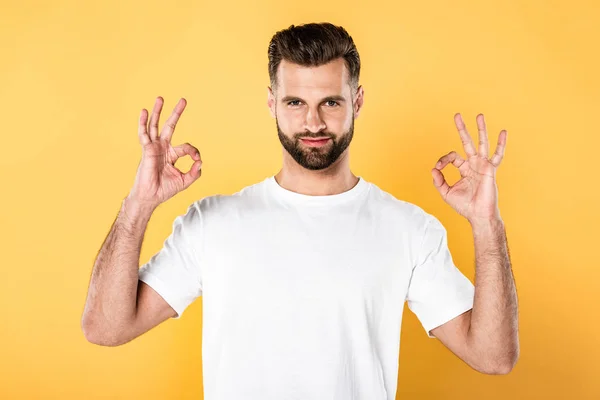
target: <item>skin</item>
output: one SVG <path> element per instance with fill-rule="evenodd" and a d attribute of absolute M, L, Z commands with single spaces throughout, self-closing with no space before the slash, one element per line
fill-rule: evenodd
<path fill-rule="evenodd" d="M 507 137 L 506 129 L 500 132 L 496 149 L 493 155 L 489 158 L 488 136 L 483 113 L 476 117 L 479 140 L 478 150 L 474 145 L 460 114 L 456 113 L 453 118 L 466 154 L 464 159 L 454 150 L 439 158 L 431 172 L 434 185 L 446 203 L 468 220 L 472 228 L 476 259 L 474 304 L 472 310 L 430 331 L 447 347 L 469 365 L 481 372 L 491 374 L 506 374 L 514 368 L 520 353 L 518 329 L 518 301 L 504 224 L 499 211 L 496 172 L 504 156 Z M 456 167 L 462 177 L 451 187 L 443 176 L 442 169 L 450 165 Z"/>
<path fill-rule="evenodd" d="M 310 195 L 329 195 L 346 191 L 358 184 L 358 177 L 351 172 L 349 166 L 349 146 L 353 136 L 354 119 L 358 118 L 363 102 L 364 91 L 361 85 L 354 90 L 348 82 L 349 74 L 343 59 L 339 58 L 326 64 L 316 67 L 305 67 L 282 60 L 278 68 L 276 89 L 269 87 L 267 102 L 271 115 L 276 121 L 276 125 L 283 152 L 283 164 L 281 169 L 275 176 L 276 181 L 283 187 L 294 192 Z M 308 137 L 315 138 L 324 136 L 332 138 L 324 147 L 309 147 L 300 141 L 299 137 Z M 329 100 L 329 96 L 335 96 L 333 100 Z"/>
<path fill-rule="evenodd" d="M 188 187 L 201 176 L 202 159 L 199 150 L 189 143 L 173 146 L 171 140 L 177 123 L 187 104 L 185 99 L 180 99 L 159 134 L 158 124 L 164 101 L 159 95 L 150 116 L 146 108 L 141 111 L 138 128 L 138 139 L 141 146 L 142 155 L 133 186 L 128 196 L 123 200 L 120 210 L 96 258 L 90 279 L 89 288 L 81 323 L 82 331 L 89 342 L 104 346 L 118 346 L 128 342 L 175 315 L 175 310 L 151 287 L 138 279 L 140 251 L 147 225 L 156 207 Z M 194 162 L 189 171 L 185 173 L 174 166 L 178 158 L 190 156 Z"/>

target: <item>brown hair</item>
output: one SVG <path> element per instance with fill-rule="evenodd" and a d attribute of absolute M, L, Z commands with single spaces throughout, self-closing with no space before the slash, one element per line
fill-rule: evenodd
<path fill-rule="evenodd" d="M 291 25 L 288 29 L 278 31 L 272 38 L 268 48 L 268 56 L 269 60 L 268 67 L 271 86 L 275 91 L 277 84 L 277 69 L 282 59 L 304 66 L 320 66 L 340 57 L 344 58 L 349 74 L 349 82 L 352 89 L 357 90 L 360 71 L 360 60 L 358 52 L 352 38 L 344 28 L 330 23 L 310 23 L 298 26 Z"/>

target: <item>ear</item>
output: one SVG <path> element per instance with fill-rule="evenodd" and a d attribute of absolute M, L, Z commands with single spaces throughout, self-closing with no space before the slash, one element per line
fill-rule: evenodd
<path fill-rule="evenodd" d="M 276 101 L 276 97 L 271 88 L 272 87 L 268 87 L 268 92 L 267 105 L 270 111 L 272 118 L 276 118 L 275 106 Z"/>
<path fill-rule="evenodd" d="M 362 86 L 363 85 L 359 86 L 357 90 L 356 95 L 353 106 L 354 116 L 355 119 L 358 118 L 361 109 L 363 104 L 364 98 L 364 90 Z"/>

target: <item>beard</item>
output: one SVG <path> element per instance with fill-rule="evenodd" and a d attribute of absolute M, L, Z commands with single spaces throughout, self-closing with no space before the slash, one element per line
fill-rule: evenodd
<path fill-rule="evenodd" d="M 293 134 L 291 137 L 282 132 L 276 116 L 276 123 L 279 139 L 283 147 L 298 164 L 307 169 L 312 170 L 320 170 L 325 169 L 332 165 L 349 146 L 353 138 L 354 124 L 354 116 L 352 122 L 348 131 L 340 135 L 335 135 L 325 131 L 314 134 L 306 132 Z M 304 145 L 300 140 L 301 137 L 330 137 L 331 141 L 322 146 L 309 147 Z"/>

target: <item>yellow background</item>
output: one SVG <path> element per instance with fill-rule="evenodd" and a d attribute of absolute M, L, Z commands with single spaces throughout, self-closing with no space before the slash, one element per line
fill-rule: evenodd
<path fill-rule="evenodd" d="M 0 298 L 2 321 L 0 332 L 0 399 L 202 399 L 201 330 L 202 298 L 190 305 L 181 321 L 170 320 L 122 347 L 108 348 L 87 343 L 79 325 L 94 259 L 133 181 L 141 153 L 136 131 L 141 108 L 151 109 L 158 94 L 165 98 L 161 127 L 180 96 L 189 102 L 174 134 L 173 144 L 189 142 L 200 148 L 204 162 L 202 178 L 159 208 L 151 219 L 142 250 L 140 265 L 160 249 L 173 221 L 192 202 L 209 194 L 230 194 L 279 171 L 282 150 L 267 108 L 267 45 L 273 33 L 292 24 L 328 21 L 345 27 L 355 39 L 362 61 L 361 83 L 365 90 L 365 100 L 351 148 L 351 170 L 397 197 L 420 206 L 437 216 L 447 228 L 450 248 L 457 266 L 473 281 L 474 277 L 474 248 L 469 223 L 445 204 L 433 186 L 430 170 L 440 156 L 454 149 L 464 154 L 452 117 L 460 111 L 476 141 L 475 117 L 480 111 L 486 115 L 492 155 L 501 128 L 509 131 L 505 158 L 497 173 L 501 216 L 505 221 L 520 304 L 521 357 L 513 372 L 505 376 L 486 376 L 471 369 L 436 340 L 427 338 L 417 319 L 407 308 L 403 324 L 398 391 L 398 399 L 600 399 L 600 352 L 598 334 L 599 227 L 600 59 L 598 55 L 600 6 L 594 1 L 440 1 L 436 2 L 308 1 L 214 2 L 192 1 L 78 2 L 1 2 L 0 106 L 2 122 L 0 241 Z M 451 184 L 459 177 L 450 165 L 444 171 Z M 192 161 L 189 157 L 175 164 L 186 172 Z"/>

